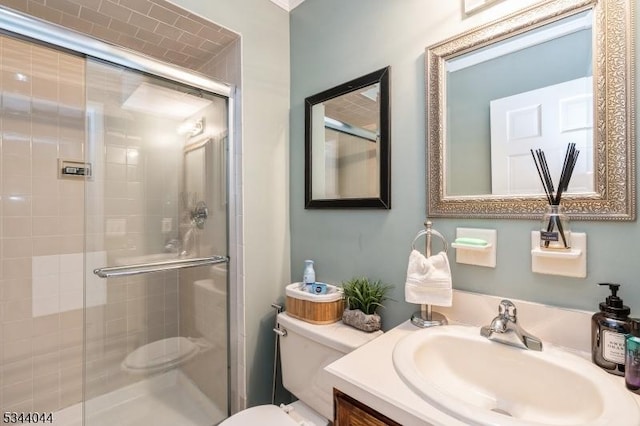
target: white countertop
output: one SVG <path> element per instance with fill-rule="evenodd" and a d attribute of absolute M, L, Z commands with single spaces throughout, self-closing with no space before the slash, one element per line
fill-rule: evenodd
<path fill-rule="evenodd" d="M 457 426 L 466 426 L 464 423 L 438 410 L 412 391 L 408 387 L 397 374 L 393 365 L 392 356 L 393 349 L 398 340 L 410 333 L 420 329 L 407 321 L 329 365 L 325 368 L 334 387 L 390 418 L 406 426 L 430 425 Z M 619 381 L 620 385 L 624 387 L 624 378 L 612 376 L 614 380 Z M 634 394 L 636 400 L 640 405 L 640 396 Z"/>
<path fill-rule="evenodd" d="M 395 371 L 392 360 L 392 351 L 397 341 L 408 334 L 419 329 L 407 321 L 324 368 L 329 373 L 334 387 L 392 419 L 406 426 L 421 425 L 437 425 L 466 426 L 464 423 L 451 417 L 436 409 L 408 388 Z"/>

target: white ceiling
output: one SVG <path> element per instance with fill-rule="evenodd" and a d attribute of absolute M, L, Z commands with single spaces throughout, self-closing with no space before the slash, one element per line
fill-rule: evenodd
<path fill-rule="evenodd" d="M 272 2 L 281 7 L 287 11 L 290 11 L 296 7 L 304 1 L 305 0 L 271 0 Z"/>

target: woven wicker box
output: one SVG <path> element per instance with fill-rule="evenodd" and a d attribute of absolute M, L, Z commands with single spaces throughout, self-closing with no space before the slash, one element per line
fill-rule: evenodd
<path fill-rule="evenodd" d="M 344 301 L 343 296 L 336 286 L 328 285 L 328 294 L 317 295 L 306 292 L 299 289 L 301 283 L 294 283 L 287 286 L 286 291 L 286 310 L 289 316 L 314 324 L 329 324 L 339 321 L 342 317 L 344 309 Z"/>

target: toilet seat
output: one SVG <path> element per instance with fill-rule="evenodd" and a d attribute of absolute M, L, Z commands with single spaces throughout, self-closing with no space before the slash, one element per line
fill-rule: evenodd
<path fill-rule="evenodd" d="M 235 414 L 218 425 L 219 426 L 245 426 L 249 425 L 272 426 L 328 426 L 330 422 L 301 401 L 298 400 L 288 405 L 281 404 L 280 407 L 273 405 L 262 405 L 249 408 Z"/>
<path fill-rule="evenodd" d="M 185 337 L 170 337 L 149 343 L 138 348 L 129 354 L 124 360 L 121 365 L 123 369 L 131 373 L 146 374 L 166 370 L 185 362 L 193 357 L 200 351 L 200 347 L 191 340 Z"/>
<path fill-rule="evenodd" d="M 274 405 L 261 405 L 246 409 L 237 413 L 220 423 L 219 426 L 245 426 L 249 425 L 272 426 L 301 426 L 301 423 L 297 422 L 280 408 Z"/>

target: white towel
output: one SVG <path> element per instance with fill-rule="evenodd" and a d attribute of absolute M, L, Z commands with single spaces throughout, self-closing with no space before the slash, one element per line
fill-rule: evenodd
<path fill-rule="evenodd" d="M 415 249 L 410 254 L 409 258 L 405 288 L 405 300 L 410 303 L 435 305 L 448 307 L 452 306 L 452 284 L 451 273 L 448 259 L 446 253 L 441 252 L 428 258 Z"/>

